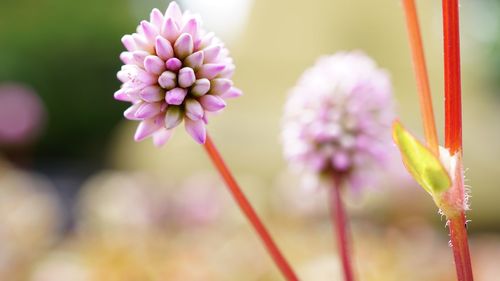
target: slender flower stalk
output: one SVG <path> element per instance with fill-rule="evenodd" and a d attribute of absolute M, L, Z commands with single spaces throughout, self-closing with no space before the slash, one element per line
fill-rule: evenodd
<path fill-rule="evenodd" d="M 459 12 L 459 0 L 442 0 L 443 24 L 444 43 L 445 95 L 445 146 L 450 152 L 450 154 L 457 154 L 458 158 L 457 171 L 454 173 L 461 173 L 462 167 L 462 119 L 461 96 L 461 79 L 460 56 Z M 449 227 L 456 268 L 457 276 L 459 281 L 473 281 L 473 276 L 467 235 L 465 211 L 461 210 L 458 214 L 448 218 Z M 465 193 L 463 177 L 459 176 L 454 188 L 463 194 Z"/>
<path fill-rule="evenodd" d="M 432 100 L 424 52 L 419 25 L 417 12 L 414 0 L 403 0 L 404 9 L 406 17 L 407 29 L 408 32 L 414 67 L 420 101 L 421 112 L 423 119 L 424 129 L 424 133 L 427 145 L 435 155 L 439 155 L 438 140 L 433 109 Z"/>
<path fill-rule="evenodd" d="M 231 173 L 210 137 L 208 136 L 204 145 L 205 149 L 212 161 L 214 165 L 222 176 L 235 200 L 252 225 L 264 244 L 269 253 L 287 281 L 294 281 L 299 280 L 287 261 L 279 249 L 271 236 L 241 189 Z"/>
<path fill-rule="evenodd" d="M 340 253 L 342 264 L 343 271 L 344 275 L 344 280 L 349 281 L 354 280 L 354 276 L 352 267 L 351 262 L 349 242 L 348 239 L 349 235 L 349 231 L 346 213 L 341 194 L 342 184 L 340 177 L 335 176 L 332 180 L 334 186 L 330 190 L 330 204 L 334 228 L 334 231 L 336 231 L 337 237 L 337 245 Z"/>

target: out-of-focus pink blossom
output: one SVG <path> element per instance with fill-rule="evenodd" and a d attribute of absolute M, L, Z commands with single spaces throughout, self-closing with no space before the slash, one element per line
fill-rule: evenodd
<path fill-rule="evenodd" d="M 222 192 L 224 190 L 218 185 L 222 184 L 215 178 L 208 175 L 201 174 L 193 176 L 185 182 L 182 186 L 173 196 L 171 204 L 172 206 L 173 219 L 182 226 L 189 227 L 194 227 L 205 226 L 215 222 L 221 218 L 227 202 L 223 199 L 230 199 L 225 197 L 226 194 Z"/>
<path fill-rule="evenodd" d="M 170 137 L 174 128 L 184 121 L 186 131 L 199 143 L 205 143 L 206 137 L 207 113 L 221 111 L 226 105 L 225 99 L 241 96 L 241 91 L 233 86 L 231 78 L 235 68 L 233 61 L 223 43 L 212 33 L 205 31 L 198 16 L 187 12 L 183 13 L 175 2 L 171 2 L 165 14 L 156 9 L 151 12 L 150 21 L 142 21 L 134 34 L 123 36 L 122 42 L 127 50 L 119 55 L 124 64 L 116 76 L 123 83 L 121 89 L 114 94 L 115 99 L 132 103 L 131 107 L 126 110 L 124 114 L 127 119 L 141 121 L 134 136 L 137 142 L 152 136 L 155 145 L 160 146 L 166 143 Z"/>
<path fill-rule="evenodd" d="M 285 109 L 282 137 L 285 157 L 291 165 L 316 176 L 326 176 L 341 175 L 355 187 L 363 186 L 369 178 L 372 171 L 386 161 L 391 142 L 390 135 L 390 125 L 394 117 L 391 84 L 388 74 L 383 70 L 379 69 L 374 61 L 362 52 L 341 52 L 334 55 L 321 57 L 312 68 L 306 70 L 290 93 Z"/>
<path fill-rule="evenodd" d="M 0 85 L 0 145 L 20 145 L 25 144 L 31 141 L 40 133 L 42 125 L 44 121 L 45 115 L 44 107 L 40 99 L 32 89 L 24 85 L 16 83 L 5 83 Z"/>

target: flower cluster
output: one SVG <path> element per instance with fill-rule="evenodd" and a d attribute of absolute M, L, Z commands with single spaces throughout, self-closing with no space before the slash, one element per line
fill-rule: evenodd
<path fill-rule="evenodd" d="M 393 117 L 392 90 L 390 80 L 386 72 L 378 68 L 373 60 L 361 52 L 342 52 L 337 54 L 320 58 L 315 65 L 304 73 L 296 86 L 292 89 L 285 107 L 282 136 L 285 156 L 292 165 L 316 175 L 342 175 L 354 185 L 363 184 L 366 171 L 385 161 L 391 144 L 390 135 L 390 127 Z"/>
<path fill-rule="evenodd" d="M 117 74 L 118 79 L 124 84 L 114 95 L 115 99 L 133 103 L 123 114 L 128 119 L 141 121 L 135 135 L 135 140 L 140 141 L 152 135 L 155 145 L 160 146 L 167 142 L 174 128 L 184 121 L 186 131 L 199 143 L 204 143 L 206 138 L 207 113 L 221 111 L 226 105 L 225 99 L 241 96 L 241 91 L 233 86 L 231 78 L 235 68 L 228 51 L 220 40 L 211 33 L 205 31 L 198 16 L 187 12 L 182 13 L 176 2 L 171 2 L 164 15 L 157 9 L 153 9 L 149 21 L 142 21 L 134 34 L 124 36 L 121 41 L 127 50 L 119 56 L 125 64 Z"/>

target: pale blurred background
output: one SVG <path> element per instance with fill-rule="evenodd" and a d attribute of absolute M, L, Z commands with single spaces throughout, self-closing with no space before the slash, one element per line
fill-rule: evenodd
<path fill-rule="evenodd" d="M 2 0 L 0 9 L 0 280 L 66 281 L 221 280 L 281 280 L 279 273 L 224 188 L 203 150 L 180 129 L 166 146 L 159 150 L 149 141 L 135 143 L 132 138 L 136 123 L 122 119 L 122 112 L 128 105 L 113 101 L 112 94 L 120 86 L 115 73 L 120 68 L 121 36 L 134 30 L 137 23 L 154 7 L 165 9 L 168 1 L 150 0 L 67 1 Z M 223 114 L 211 118 L 209 132 L 286 255 L 304 280 L 340 280 L 338 260 L 328 215 L 324 190 L 307 190 L 301 187 L 301 179 L 287 171 L 279 139 L 282 110 L 287 94 L 304 69 L 312 65 L 319 56 L 343 50 L 363 50 L 391 73 L 399 117 L 415 134 L 423 135 L 402 7 L 400 1 L 324 0 L 183 0 L 180 5 L 202 15 L 205 25 L 225 41 L 236 62 L 235 84 L 244 91 L 245 96 L 231 101 Z M 472 190 L 472 210 L 468 213 L 474 267 L 477 280 L 498 280 L 500 252 L 500 192 L 494 179 L 500 174 L 500 17 L 500 0 L 461 2 L 462 67 L 466 179 Z M 394 168 L 381 172 L 384 181 L 359 193 L 349 193 L 347 201 L 351 217 L 355 259 L 360 280 L 454 280 L 454 270 L 445 223 L 426 193 L 409 180 L 398 161 Z M 443 131 L 443 73 L 441 9 L 437 1 L 418 1 L 422 29 L 439 131 Z"/>

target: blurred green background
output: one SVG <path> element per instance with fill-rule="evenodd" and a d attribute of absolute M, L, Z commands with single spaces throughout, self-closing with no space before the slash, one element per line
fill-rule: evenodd
<path fill-rule="evenodd" d="M 0 4 L 0 84 L 16 82 L 31 87 L 40 97 L 48 114 L 39 137 L 26 143 L 0 143 L 4 164 L 0 166 L 0 187 L 14 208 L 26 207 L 25 223 L 17 223 L 19 213 L 0 205 L 0 258 L 0 280 L 281 280 L 277 272 L 227 194 L 219 195 L 229 214 L 194 229 L 178 222 L 164 224 L 160 218 L 149 222 L 154 230 L 148 232 L 143 219 L 120 222 L 120 218 L 139 214 L 149 207 L 145 217 L 163 218 L 164 213 L 176 215 L 176 207 L 151 207 L 150 200 L 160 191 L 170 203 L 194 175 L 209 175 L 193 185 L 221 185 L 203 150 L 179 129 L 167 145 L 159 150 L 149 141 L 134 143 L 132 137 L 137 124 L 122 117 L 126 104 L 114 101 L 112 94 L 121 86 L 115 75 L 120 68 L 121 36 L 133 32 L 138 21 L 147 18 L 153 6 L 165 10 L 168 1 L 124 1 L 2 0 Z M 230 102 L 224 114 L 212 118 L 208 128 L 218 146 L 286 253 L 305 280 L 334 280 L 338 270 L 323 190 L 305 194 L 300 189 L 300 179 L 290 174 L 282 157 L 279 139 L 282 108 L 287 94 L 305 68 L 311 66 L 319 56 L 343 50 L 362 49 L 391 74 L 399 117 L 412 131 L 423 135 L 402 7 L 400 1 L 324 0 L 301 1 L 295 0 L 184 0 L 180 5 L 202 15 L 207 29 L 214 30 L 229 48 L 236 63 L 235 85 L 244 90 L 245 96 Z M 496 280 L 499 270 L 489 263 L 500 258 L 500 190 L 495 179 L 500 173 L 500 17 L 500 0 L 462 1 L 461 8 L 464 155 L 467 181 L 472 191 L 472 209 L 469 213 L 474 263 L 478 280 Z M 349 197 L 348 202 L 353 220 L 355 253 L 362 280 L 454 280 L 453 266 L 443 222 L 429 197 L 404 176 L 387 175 L 385 183 Z M 443 131 L 443 64 L 440 4 L 435 1 L 418 1 L 421 24 L 439 131 Z M 43 193 L 36 202 L 25 203 L 26 193 Z M 130 198 L 113 186 L 132 185 Z M 231 271 L 220 266 L 229 260 L 237 263 Z M 27 188 L 22 192 L 8 189 L 19 185 Z M 214 199 L 202 197 L 196 207 Z M 70 279 L 54 279 L 53 272 Z M 34 244 L 37 251 L 23 250 Z M 148 265 L 149 259 L 160 262 Z M 139 197 L 150 203 L 137 202 Z M 249 262 L 256 267 L 244 266 Z"/>

